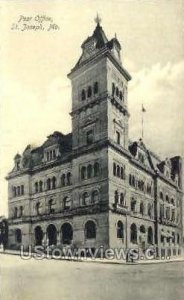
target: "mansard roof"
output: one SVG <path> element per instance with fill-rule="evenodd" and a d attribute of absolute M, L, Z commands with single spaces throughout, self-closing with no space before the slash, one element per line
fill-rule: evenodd
<path fill-rule="evenodd" d="M 16 155 L 16 158 L 18 158 L 21 160 L 21 164 L 20 168 L 21 170 L 33 168 L 33 167 L 38 166 L 44 163 L 44 151 L 47 151 L 47 147 L 49 149 L 51 148 L 58 147 L 60 155 L 60 157 L 58 157 L 58 159 L 62 156 L 63 157 L 72 151 L 72 135 L 71 133 L 67 134 L 66 135 L 60 132 L 56 131 L 54 133 L 50 134 L 47 138 L 47 139 L 43 144 L 39 146 L 27 145 L 21 156 L 20 154 Z M 16 170 L 15 166 L 12 171 L 12 172 L 16 171 Z"/>

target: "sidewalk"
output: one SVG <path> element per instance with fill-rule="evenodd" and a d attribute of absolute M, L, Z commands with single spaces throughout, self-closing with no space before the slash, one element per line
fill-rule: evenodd
<path fill-rule="evenodd" d="M 159 259 L 141 260 L 137 260 L 133 262 L 126 262 L 126 260 L 108 259 L 105 258 L 101 259 L 102 258 L 97 258 L 93 259 L 89 257 L 85 258 L 69 257 L 63 256 L 65 257 L 54 258 L 45 254 L 44 260 L 45 259 L 50 259 L 70 261 L 81 262 L 101 263 L 110 264 L 128 265 L 153 264 L 167 263 L 178 262 L 184 262 L 184 256 L 174 257 L 166 259 Z M 20 256 L 20 251 L 10 250 L 6 250 L 4 251 L 0 251 L 0 254 L 9 255 L 15 255 Z M 29 256 L 29 254 L 28 252 L 24 252 L 24 257 Z M 34 253 L 32 253 L 32 258 L 34 255 Z"/>

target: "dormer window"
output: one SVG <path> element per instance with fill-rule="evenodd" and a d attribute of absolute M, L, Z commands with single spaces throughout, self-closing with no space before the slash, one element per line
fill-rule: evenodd
<path fill-rule="evenodd" d="M 46 158 L 47 162 L 49 162 L 56 159 L 57 158 L 56 149 L 51 149 L 53 150 L 46 151 Z"/>
<path fill-rule="evenodd" d="M 97 94 L 98 92 L 98 82 L 95 82 L 94 85 L 94 94 Z"/>
<path fill-rule="evenodd" d="M 92 95 L 92 89 L 90 85 L 88 88 L 87 95 L 89 99 Z"/>
<path fill-rule="evenodd" d="M 83 102 L 86 98 L 86 93 L 84 89 L 83 89 L 81 94 L 81 98 Z"/>

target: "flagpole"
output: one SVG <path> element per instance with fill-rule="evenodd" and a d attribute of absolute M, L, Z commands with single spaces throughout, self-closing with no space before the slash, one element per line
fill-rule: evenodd
<path fill-rule="evenodd" d="M 144 124 L 143 115 L 143 104 L 142 107 L 142 111 L 141 109 L 142 113 L 142 141 L 144 136 L 143 128 Z"/>

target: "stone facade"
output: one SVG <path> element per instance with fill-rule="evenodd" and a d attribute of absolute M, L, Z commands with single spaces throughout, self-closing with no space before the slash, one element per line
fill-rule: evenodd
<path fill-rule="evenodd" d="M 179 156 L 162 161 L 146 147 L 141 139 L 137 142 L 129 142 L 128 125 L 129 116 L 128 107 L 128 82 L 132 78 L 122 65 L 120 52 L 121 47 L 116 37 L 109 41 L 99 23 L 92 34 L 82 45 L 82 54 L 79 60 L 68 76 L 71 80 L 72 88 L 72 133 L 65 135 L 57 131 L 50 135 L 42 145 L 35 148 L 29 144 L 21 155 L 17 154 L 14 159 L 14 168 L 8 175 L 9 231 L 9 247 L 16 249 L 22 244 L 26 247 L 30 245 L 68 245 L 78 248 L 97 248 L 101 246 L 105 248 L 139 248 L 143 251 L 150 246 L 156 246 L 158 256 L 177 255 L 181 253 L 183 234 L 183 224 L 182 162 Z"/>

